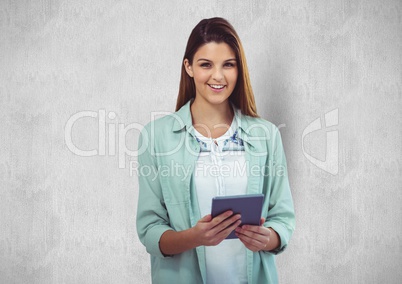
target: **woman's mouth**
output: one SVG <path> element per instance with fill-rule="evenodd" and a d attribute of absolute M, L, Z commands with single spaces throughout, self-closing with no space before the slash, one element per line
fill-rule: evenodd
<path fill-rule="evenodd" d="M 213 91 L 218 92 L 222 91 L 226 85 L 214 84 L 208 84 L 208 85 Z"/>

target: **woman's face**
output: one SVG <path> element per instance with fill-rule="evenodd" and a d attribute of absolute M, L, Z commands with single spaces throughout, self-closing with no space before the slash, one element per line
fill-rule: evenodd
<path fill-rule="evenodd" d="M 186 58 L 184 61 L 185 68 L 189 76 L 194 78 L 196 90 L 196 98 L 194 99 L 200 102 L 215 105 L 224 103 L 228 103 L 228 99 L 235 87 L 238 75 L 238 71 L 235 53 L 226 43 L 222 43 L 210 42 L 200 47 L 194 55 L 192 66 Z"/>

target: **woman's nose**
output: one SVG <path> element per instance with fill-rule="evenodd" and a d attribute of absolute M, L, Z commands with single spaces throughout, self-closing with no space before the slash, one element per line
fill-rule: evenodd
<path fill-rule="evenodd" d="M 222 68 L 215 68 L 215 70 L 214 70 L 212 78 L 217 81 L 218 81 L 218 82 L 222 80 L 224 76 L 223 77 L 223 73 L 221 69 Z"/>

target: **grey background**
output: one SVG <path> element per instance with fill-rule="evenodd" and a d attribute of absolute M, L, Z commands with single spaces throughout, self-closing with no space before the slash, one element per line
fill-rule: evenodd
<path fill-rule="evenodd" d="M 203 18 L 222 15 L 234 25 L 244 44 L 259 112 L 262 117 L 280 125 L 287 157 L 297 220 L 297 229 L 286 252 L 277 258 L 281 283 L 400 283 L 402 279 L 401 181 L 402 35 L 402 1 L 306 1 L 218 1 L 213 3 L 197 1 L 50 1 L 0 1 L 0 283 L 150 283 L 149 257 L 136 236 L 135 219 L 138 188 L 135 172 L 130 171 L 129 163 L 136 160 L 132 152 L 125 155 L 125 166 L 119 168 L 119 155 L 125 154 L 120 144 L 136 150 L 138 131 L 134 129 L 118 138 L 119 127 L 143 125 L 151 119 L 151 112 L 173 112 L 177 95 L 181 62 L 189 32 Z M 108 153 L 111 146 L 106 138 L 106 153 L 88 157 L 77 155 L 68 149 L 65 139 L 65 125 L 73 115 L 82 111 L 115 112 L 117 118 L 106 118 L 106 135 L 116 126 L 116 154 Z M 302 133 L 311 122 L 338 108 L 338 124 L 329 129 L 338 132 L 338 173 L 333 175 L 317 167 L 303 154 Z M 71 134 L 74 144 L 83 150 L 98 149 L 98 118 L 84 118 L 75 123 Z M 322 129 L 305 137 L 305 152 L 325 161 L 327 129 Z"/>

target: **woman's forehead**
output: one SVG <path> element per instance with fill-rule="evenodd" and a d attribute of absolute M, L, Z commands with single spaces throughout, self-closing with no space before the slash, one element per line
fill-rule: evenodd
<path fill-rule="evenodd" d="M 223 60 L 236 59 L 236 57 L 235 53 L 229 45 L 223 42 L 219 43 L 214 42 L 210 42 L 203 45 L 198 49 L 194 56 L 194 59 L 197 60 L 205 59 L 210 60 Z"/>

